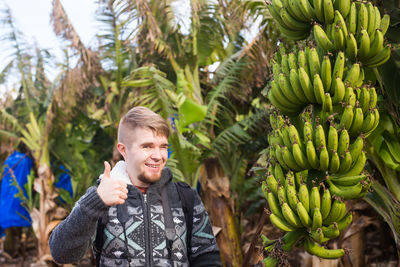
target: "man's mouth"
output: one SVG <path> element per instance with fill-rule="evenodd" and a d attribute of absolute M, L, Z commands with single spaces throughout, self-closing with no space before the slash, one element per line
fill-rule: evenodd
<path fill-rule="evenodd" d="M 153 168 L 158 168 L 161 166 L 158 164 L 150 164 L 146 163 L 145 165 L 148 167 Z"/>

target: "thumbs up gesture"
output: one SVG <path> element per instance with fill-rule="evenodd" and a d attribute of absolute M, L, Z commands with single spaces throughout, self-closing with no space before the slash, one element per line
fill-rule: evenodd
<path fill-rule="evenodd" d="M 104 173 L 100 183 L 97 189 L 97 193 L 106 205 L 111 206 L 120 204 L 124 203 L 127 197 L 128 192 L 126 183 L 122 181 L 114 179 L 111 179 L 110 175 L 111 167 L 109 163 L 105 161 L 104 163 L 105 167 Z"/>

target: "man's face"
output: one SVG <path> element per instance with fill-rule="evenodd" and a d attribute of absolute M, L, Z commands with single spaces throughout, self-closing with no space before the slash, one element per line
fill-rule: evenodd
<path fill-rule="evenodd" d="M 130 144 L 123 144 L 119 143 L 117 147 L 120 152 L 124 157 L 126 164 L 129 176 L 133 184 L 137 186 L 146 187 L 151 183 L 157 182 L 160 179 L 162 170 L 166 163 L 168 156 L 168 140 L 166 136 L 158 135 L 150 129 L 142 128 L 136 128 L 132 133 L 131 140 L 132 140 Z"/>

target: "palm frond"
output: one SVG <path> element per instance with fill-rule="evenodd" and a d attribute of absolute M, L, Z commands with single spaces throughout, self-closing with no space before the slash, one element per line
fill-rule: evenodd
<path fill-rule="evenodd" d="M 206 102 L 208 107 L 207 112 L 207 118 L 213 120 L 219 109 L 223 109 L 223 105 L 222 101 L 229 102 L 228 95 L 237 93 L 241 94 L 234 89 L 240 84 L 240 73 L 243 69 L 245 65 L 242 61 L 237 62 L 235 59 L 236 56 L 234 56 L 221 63 L 216 72 L 211 82 L 217 85 L 206 95 Z"/>
<path fill-rule="evenodd" d="M 0 108 L 0 124 L 11 131 L 14 131 L 21 132 L 23 128 L 20 124 L 17 118 L 12 115 L 2 108 L 1 110 Z"/>
<path fill-rule="evenodd" d="M 266 133 L 266 127 L 268 119 L 269 113 L 268 111 L 262 109 L 238 122 L 227 128 L 218 135 L 212 142 L 212 146 L 218 153 L 223 154 L 230 150 L 232 146 L 233 147 L 237 148 L 241 145 L 251 143 L 251 141 Z"/>
<path fill-rule="evenodd" d="M 166 74 L 157 69 L 153 67 L 142 67 L 132 71 L 129 79 L 125 80 L 122 84 L 131 84 L 136 81 L 142 81 L 135 86 L 141 88 L 140 93 L 135 100 L 135 105 L 142 105 L 147 106 L 151 109 L 155 111 L 160 112 L 163 117 L 167 118 L 173 115 L 173 111 L 172 108 L 173 104 L 166 93 L 166 90 L 170 90 L 175 88 L 175 85 L 166 78 Z"/>
<path fill-rule="evenodd" d="M 9 73 L 12 69 L 14 64 L 14 60 L 11 60 L 3 69 L 0 73 L 0 84 L 2 84 L 6 82 L 6 79 Z"/>

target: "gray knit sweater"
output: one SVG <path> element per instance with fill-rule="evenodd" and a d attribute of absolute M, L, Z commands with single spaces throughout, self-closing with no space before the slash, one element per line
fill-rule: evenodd
<path fill-rule="evenodd" d="M 222 266 L 219 255 L 219 250 L 213 235 L 208 215 L 196 191 L 192 190 L 195 195 L 193 215 L 193 225 L 191 243 L 187 247 L 186 240 L 186 225 L 181 203 L 176 188 L 172 182 L 172 175 L 170 170 L 165 168 L 159 181 L 151 185 L 144 196 L 138 188 L 128 184 L 128 198 L 126 202 L 128 217 L 127 221 L 123 224 L 118 220 L 118 206 L 107 207 L 97 194 L 96 187 L 90 187 L 84 196 L 79 199 L 69 216 L 53 230 L 49 240 L 51 254 L 56 262 L 61 264 L 77 262 L 85 253 L 93 241 L 97 227 L 97 222 L 100 217 L 105 223 L 103 235 L 103 244 L 100 262 L 100 266 L 218 266 Z M 167 252 L 163 209 L 161 195 L 162 187 L 167 187 L 168 197 L 171 209 L 176 233 L 172 245 L 171 255 Z M 188 260 L 187 249 L 191 249 L 191 256 Z"/>

